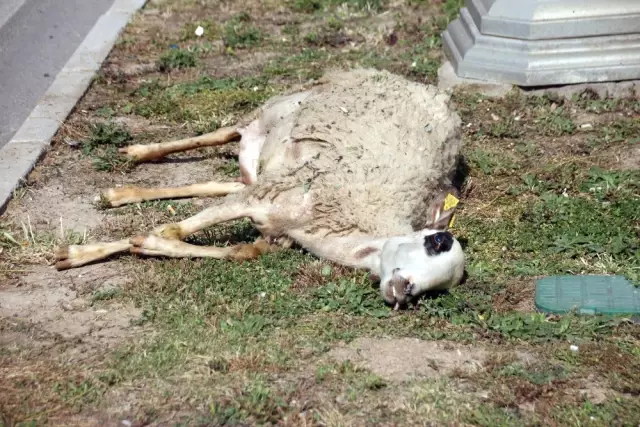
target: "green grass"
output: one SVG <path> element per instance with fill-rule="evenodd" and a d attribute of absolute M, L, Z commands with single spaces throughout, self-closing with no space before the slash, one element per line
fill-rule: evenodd
<path fill-rule="evenodd" d="M 552 322 L 543 315 L 512 312 L 501 314 L 494 312 L 489 293 L 478 291 L 479 283 L 470 288 L 461 287 L 450 294 L 426 300 L 419 311 L 410 316 L 395 318 L 391 324 L 392 310 L 381 305 L 377 291 L 369 286 L 366 274 L 358 273 L 332 280 L 327 277 L 320 287 L 299 288 L 294 285 L 299 272 L 312 258 L 292 251 L 282 251 L 249 263 L 237 264 L 213 260 L 191 261 L 169 261 L 158 264 L 153 282 L 137 283 L 128 293 L 145 309 L 145 318 L 163 333 L 120 353 L 112 368 L 122 380 L 133 380 L 158 375 L 169 378 L 187 368 L 194 359 L 210 360 L 213 365 L 227 367 L 236 363 L 239 354 L 252 354 L 257 356 L 245 370 L 251 372 L 292 369 L 300 363 L 298 353 L 305 348 L 318 355 L 338 340 L 349 340 L 358 336 L 405 336 L 432 339 L 465 340 L 476 334 L 492 334 L 504 340 L 524 340 L 533 343 L 548 341 L 586 340 L 607 337 L 620 319 L 601 317 L 581 317 L 568 315 Z M 360 379 L 366 387 L 380 387 L 373 376 Z M 319 368 L 319 378 L 327 375 L 326 368 Z M 228 240 L 222 236 L 217 243 Z M 513 370 L 512 375 L 524 372 Z M 190 268 L 181 267 L 187 262 Z"/>
<path fill-rule="evenodd" d="M 227 22 L 224 29 L 223 40 L 227 49 L 239 49 L 251 47 L 258 45 L 263 41 L 264 36 L 260 30 L 250 24 L 251 18 L 247 13 L 242 13 L 235 16 Z"/>
<path fill-rule="evenodd" d="M 125 170 L 131 166 L 129 162 L 123 157 L 119 155 L 118 149 L 127 145 L 133 138 L 125 126 L 119 125 L 112 122 L 103 122 L 89 125 L 90 136 L 82 142 L 82 150 L 84 154 L 92 159 L 94 168 L 99 171 L 104 171 Z"/>
<path fill-rule="evenodd" d="M 99 301 L 107 301 L 116 298 L 122 294 L 122 289 L 118 288 L 112 288 L 105 290 L 101 290 L 93 292 L 91 296 L 91 304 Z"/>
<path fill-rule="evenodd" d="M 191 68 L 197 66 L 197 57 L 195 53 L 191 51 L 182 49 L 171 49 L 161 56 L 158 60 L 156 66 L 160 72 L 168 72 L 175 69 Z"/>
<path fill-rule="evenodd" d="M 387 0 L 348 0 L 344 1 L 336 0 L 288 0 L 287 3 L 294 11 L 306 13 L 312 13 L 323 12 L 324 10 L 333 8 L 341 4 L 345 4 L 349 7 L 359 10 L 377 12 L 383 9 L 386 6 Z"/>
<path fill-rule="evenodd" d="M 231 78 L 217 79 L 205 76 L 193 82 L 184 82 L 166 86 L 154 81 L 138 88 L 133 93 L 136 114 L 146 118 L 158 118 L 178 122 L 190 121 L 203 124 L 208 127 L 200 129 L 201 133 L 215 130 L 217 123 L 227 118 L 228 112 L 235 112 L 237 116 L 251 111 L 267 99 L 273 92 L 273 87 L 267 85 L 267 81 L 260 77 L 256 78 L 236 79 Z"/>
<path fill-rule="evenodd" d="M 517 163 L 503 154 L 485 151 L 479 148 L 477 148 L 468 154 L 467 159 L 472 166 L 477 168 L 487 175 L 498 174 L 498 175 L 508 173 L 513 170 L 517 170 L 521 167 Z"/>
<path fill-rule="evenodd" d="M 576 130 L 576 126 L 568 115 L 563 107 L 559 107 L 549 111 L 543 110 L 540 114 L 537 120 L 540 125 L 540 127 L 544 134 L 550 136 L 559 136 L 565 134 L 571 134 Z"/>
<path fill-rule="evenodd" d="M 640 408 L 637 401 L 640 366 L 638 327 L 625 316 L 549 316 L 533 311 L 535 278 L 553 274 L 620 274 L 640 284 L 639 190 L 640 174 L 613 161 L 638 145 L 640 104 L 634 99 L 598 99 L 588 92 L 566 102 L 553 96 L 527 97 L 515 91 L 500 100 L 458 90 L 453 98 L 463 123 L 464 157 L 471 170 L 453 231 L 463 244 L 467 258 L 468 281 L 450 292 L 425 298 L 415 310 L 397 313 L 384 305 L 366 272 L 343 269 L 294 250 L 282 250 L 242 264 L 206 259 L 124 259 L 135 264 L 134 282 L 88 296 L 92 304 L 107 309 L 122 303 L 132 303 L 143 311 L 131 324 L 141 328 L 132 341 L 123 342 L 115 351 L 106 350 L 94 366 L 65 366 L 55 381 L 41 373 L 38 387 L 56 398 L 39 407 L 100 413 L 112 409 L 110 398 L 123 395 L 141 419 L 182 425 L 267 424 L 303 419 L 310 425 L 410 424 L 416 420 L 492 426 L 551 425 L 636 425 Z M 119 43 L 114 58 L 159 58 L 156 69 L 131 78 L 122 73 L 97 80 L 87 99 L 94 119 L 82 148 L 98 170 L 119 173 L 126 169 L 116 151 L 135 139 L 117 117 L 143 118 L 172 130 L 136 133 L 135 140 L 170 140 L 177 128 L 196 135 L 233 122 L 271 97 L 337 67 L 369 66 L 389 70 L 420 82 L 433 83 L 442 57 L 441 31 L 456 17 L 462 1 L 412 0 L 403 5 L 380 1 L 293 0 L 259 5 L 175 2 L 153 7 L 173 18 L 162 30 L 136 31 L 137 43 Z M 485 349 L 488 356 L 479 372 L 395 382 L 352 362 L 338 363 L 327 356 L 328 350 L 361 337 L 434 340 L 465 350 Z M 154 224 L 182 219 L 200 210 L 194 203 L 151 201 L 106 212 L 124 219 L 140 214 Z M 188 239 L 189 243 L 218 246 L 254 240 L 258 234 L 247 220 L 209 228 Z M 597 403 L 579 397 L 578 390 L 594 383 L 611 394 Z M 374 31 L 388 9 L 394 17 L 397 40 Z M 13 353 L 0 353 L 1 362 L 21 375 L 30 372 Z M 14 389 L 39 403 L 33 383 L 18 375 Z M 0 249 L 13 253 L 23 241 L 5 237 L 6 226 L 0 230 Z M 531 355 L 531 362 L 495 356 L 517 349 Z M 238 176 L 238 161 L 230 161 L 216 172 L 229 177 Z M 577 125 L 592 116 L 593 128 L 587 132 Z M 194 37 L 196 25 L 205 27 L 205 37 Z M 11 405 L 12 414 L 33 413 L 16 407 Z"/>

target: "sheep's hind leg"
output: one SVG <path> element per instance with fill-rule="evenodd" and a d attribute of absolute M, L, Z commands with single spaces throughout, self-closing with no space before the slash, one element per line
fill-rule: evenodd
<path fill-rule="evenodd" d="M 131 159 L 137 162 L 156 160 L 172 153 L 190 150 L 199 148 L 223 145 L 240 139 L 240 134 L 235 127 L 224 127 L 212 132 L 194 137 L 173 141 L 151 144 L 140 144 L 132 145 L 119 149 L 119 152 L 126 155 Z"/>
<path fill-rule="evenodd" d="M 240 182 L 233 182 L 221 183 L 213 182 L 194 184 L 180 187 L 150 188 L 135 187 L 131 186 L 119 188 L 111 188 L 105 191 L 95 200 L 109 207 L 116 207 L 128 204 L 151 200 L 183 198 L 188 197 L 217 197 L 226 195 L 243 190 L 247 186 Z"/>
<path fill-rule="evenodd" d="M 254 205 L 249 205 L 242 203 L 234 203 L 226 205 L 208 208 L 196 215 L 177 223 L 164 225 L 157 228 L 150 234 L 145 236 L 137 236 L 129 241 L 134 245 L 131 249 L 131 253 L 154 256 L 181 257 L 204 257 L 220 259 L 231 259 L 239 261 L 256 258 L 261 255 L 274 250 L 279 245 L 272 245 L 262 238 L 251 244 L 244 244 L 227 247 L 197 246 L 183 242 L 186 237 L 209 226 L 245 217 L 249 218 L 263 231 L 272 229 L 274 224 L 273 207 L 270 203 L 261 203 Z"/>
<path fill-rule="evenodd" d="M 238 135 L 242 135 L 240 142 L 239 164 L 241 176 L 234 182 L 223 183 L 215 182 L 202 183 L 179 187 L 157 188 L 144 188 L 131 186 L 120 188 L 110 188 L 100 194 L 95 201 L 107 207 L 116 207 L 132 203 L 151 200 L 193 197 L 217 197 L 241 191 L 248 185 L 254 185 L 257 181 L 257 171 L 259 155 L 266 137 L 260 131 L 258 120 L 252 122 L 245 128 L 232 129 L 226 128 L 199 137 L 165 143 L 132 146 L 121 149 L 124 153 L 130 150 L 137 159 L 144 159 L 160 157 L 172 152 L 204 146 L 218 145 L 237 140 Z"/>

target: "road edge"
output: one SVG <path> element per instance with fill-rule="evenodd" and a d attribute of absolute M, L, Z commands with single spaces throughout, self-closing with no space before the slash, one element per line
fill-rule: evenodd
<path fill-rule="evenodd" d="M 15 134 L 0 150 L 0 215 L 3 214 L 15 191 L 46 153 L 54 136 L 78 102 L 83 96 L 122 32 L 136 13 L 146 4 L 148 0 L 116 0 L 109 10 L 99 17 L 95 24 L 58 74 L 43 96 Z"/>

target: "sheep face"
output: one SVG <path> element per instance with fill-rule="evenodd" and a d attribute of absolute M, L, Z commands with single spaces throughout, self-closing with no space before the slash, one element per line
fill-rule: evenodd
<path fill-rule="evenodd" d="M 383 247 L 380 266 L 381 273 L 380 282 L 380 291 L 384 300 L 396 309 L 405 305 L 410 301 L 429 291 L 439 291 L 448 289 L 456 285 L 461 281 L 464 270 L 464 255 L 461 245 L 450 232 L 432 229 L 427 229 L 410 236 L 402 236 L 389 239 Z"/>

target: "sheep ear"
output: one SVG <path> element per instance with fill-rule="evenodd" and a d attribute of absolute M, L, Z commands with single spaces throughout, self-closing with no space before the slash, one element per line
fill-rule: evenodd
<path fill-rule="evenodd" d="M 457 191 L 442 191 L 432 201 L 428 209 L 428 217 L 427 228 L 444 231 L 448 229 L 450 225 L 458 203 Z"/>

